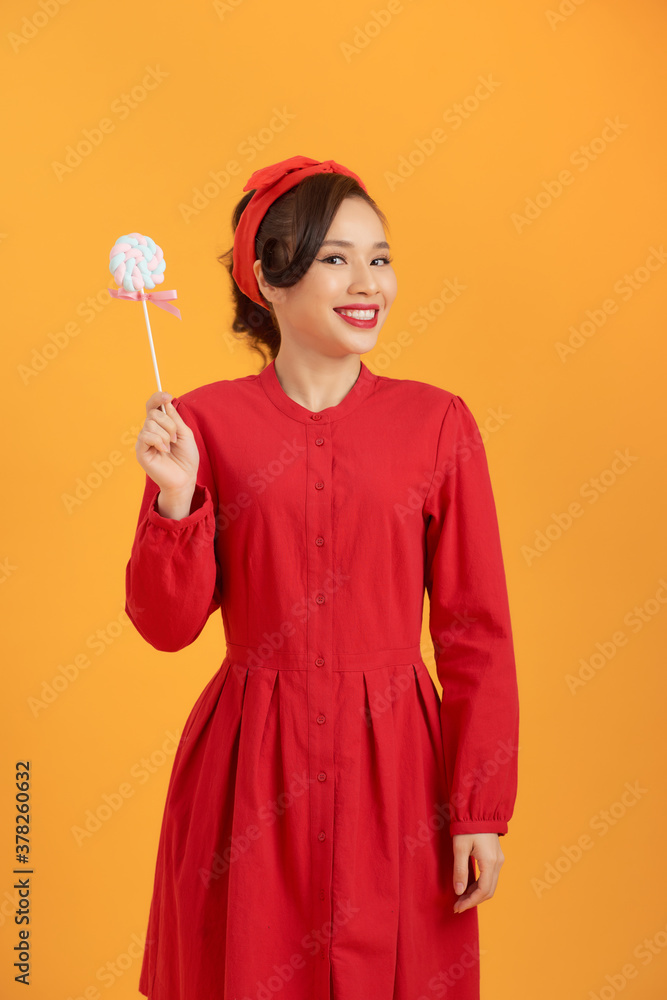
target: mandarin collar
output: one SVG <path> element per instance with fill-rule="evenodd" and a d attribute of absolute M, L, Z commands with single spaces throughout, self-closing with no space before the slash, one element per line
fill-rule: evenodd
<path fill-rule="evenodd" d="M 279 382 L 275 367 L 275 358 L 259 373 L 259 379 L 270 401 L 285 414 L 294 419 L 304 423 L 317 422 L 331 422 L 349 414 L 353 410 L 368 396 L 375 386 L 377 378 L 361 360 L 360 372 L 357 379 L 345 397 L 337 404 L 318 411 L 309 410 L 288 396 Z"/>

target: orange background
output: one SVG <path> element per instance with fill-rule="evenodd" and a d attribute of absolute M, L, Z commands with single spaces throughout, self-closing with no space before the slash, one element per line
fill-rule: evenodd
<path fill-rule="evenodd" d="M 152 4 L 6 0 L 3 5 L 4 187 L 0 245 L 5 323 L 2 394 L 5 423 L 1 599 L 4 666 L 0 895 L 0 991 L 5 998 L 25 995 L 14 979 L 14 764 L 27 756 L 32 764 L 32 998 L 136 997 L 162 811 L 175 745 L 192 704 L 225 655 L 222 622 L 217 615 L 193 646 L 172 655 L 153 650 L 123 618 L 124 579 L 144 481 L 132 447 L 155 384 L 141 306 L 109 300 L 108 251 L 118 236 L 134 230 L 151 235 L 166 251 L 165 288 L 176 288 L 183 321 L 150 307 L 162 385 L 175 396 L 206 382 L 257 372 L 259 361 L 232 335 L 228 277 L 215 258 L 231 241 L 230 215 L 252 170 L 295 154 L 335 159 L 359 173 L 387 215 L 400 292 L 376 348 L 363 359 L 374 372 L 432 382 L 463 396 L 484 429 L 505 557 L 522 701 L 519 792 L 496 896 L 480 906 L 483 1000 L 662 997 L 667 976 L 667 917 L 663 899 L 666 559 L 665 547 L 664 322 L 667 228 L 664 121 L 666 10 L 658 2 L 558 2 L 446 3 L 430 0 L 273 4 L 263 0 Z M 116 802 L 97 831 L 77 841 L 77 829 L 106 802 Z M 79 504 L 66 500 L 98 468 L 107 472 Z M 465 288 L 448 302 L 439 298 L 447 280 Z M 424 625 L 423 654 L 433 674 L 433 654 Z M 228 161 L 237 161 L 240 173 L 224 184 Z"/>

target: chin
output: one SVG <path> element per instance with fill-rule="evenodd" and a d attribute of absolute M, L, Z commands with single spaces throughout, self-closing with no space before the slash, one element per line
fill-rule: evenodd
<path fill-rule="evenodd" d="M 373 330 L 361 332 L 360 335 L 356 336 L 352 341 L 355 345 L 356 350 L 360 353 L 363 353 L 373 349 L 376 345 L 379 337 L 379 329 L 373 329 Z"/>

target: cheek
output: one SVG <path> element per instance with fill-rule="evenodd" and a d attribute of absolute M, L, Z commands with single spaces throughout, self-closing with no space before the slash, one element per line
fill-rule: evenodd
<path fill-rule="evenodd" d="M 332 301 L 336 301 L 341 293 L 341 275 L 332 271 L 320 272 L 315 276 L 306 275 L 300 284 L 300 305 L 308 309 L 323 307 L 331 308 Z"/>
<path fill-rule="evenodd" d="M 345 295 L 346 287 L 341 274 L 327 274 L 312 288 L 310 293 L 312 302 L 315 307 L 323 307 L 329 309 L 340 301 L 341 295 Z"/>
<path fill-rule="evenodd" d="M 385 296 L 389 302 L 393 301 L 397 293 L 397 278 L 394 272 L 383 276 L 383 281 L 382 286 Z"/>

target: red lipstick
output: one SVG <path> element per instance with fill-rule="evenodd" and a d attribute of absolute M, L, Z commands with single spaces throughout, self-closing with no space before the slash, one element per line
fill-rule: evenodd
<path fill-rule="evenodd" d="M 349 324 L 361 329 L 372 329 L 377 323 L 379 308 L 378 304 L 371 304 L 365 303 L 363 304 L 354 304 L 343 307 L 338 307 L 334 309 L 341 317 L 345 321 Z M 373 315 L 371 319 L 361 319 L 346 315 L 341 311 L 343 309 L 348 311 L 355 310 L 373 311 Z"/>

